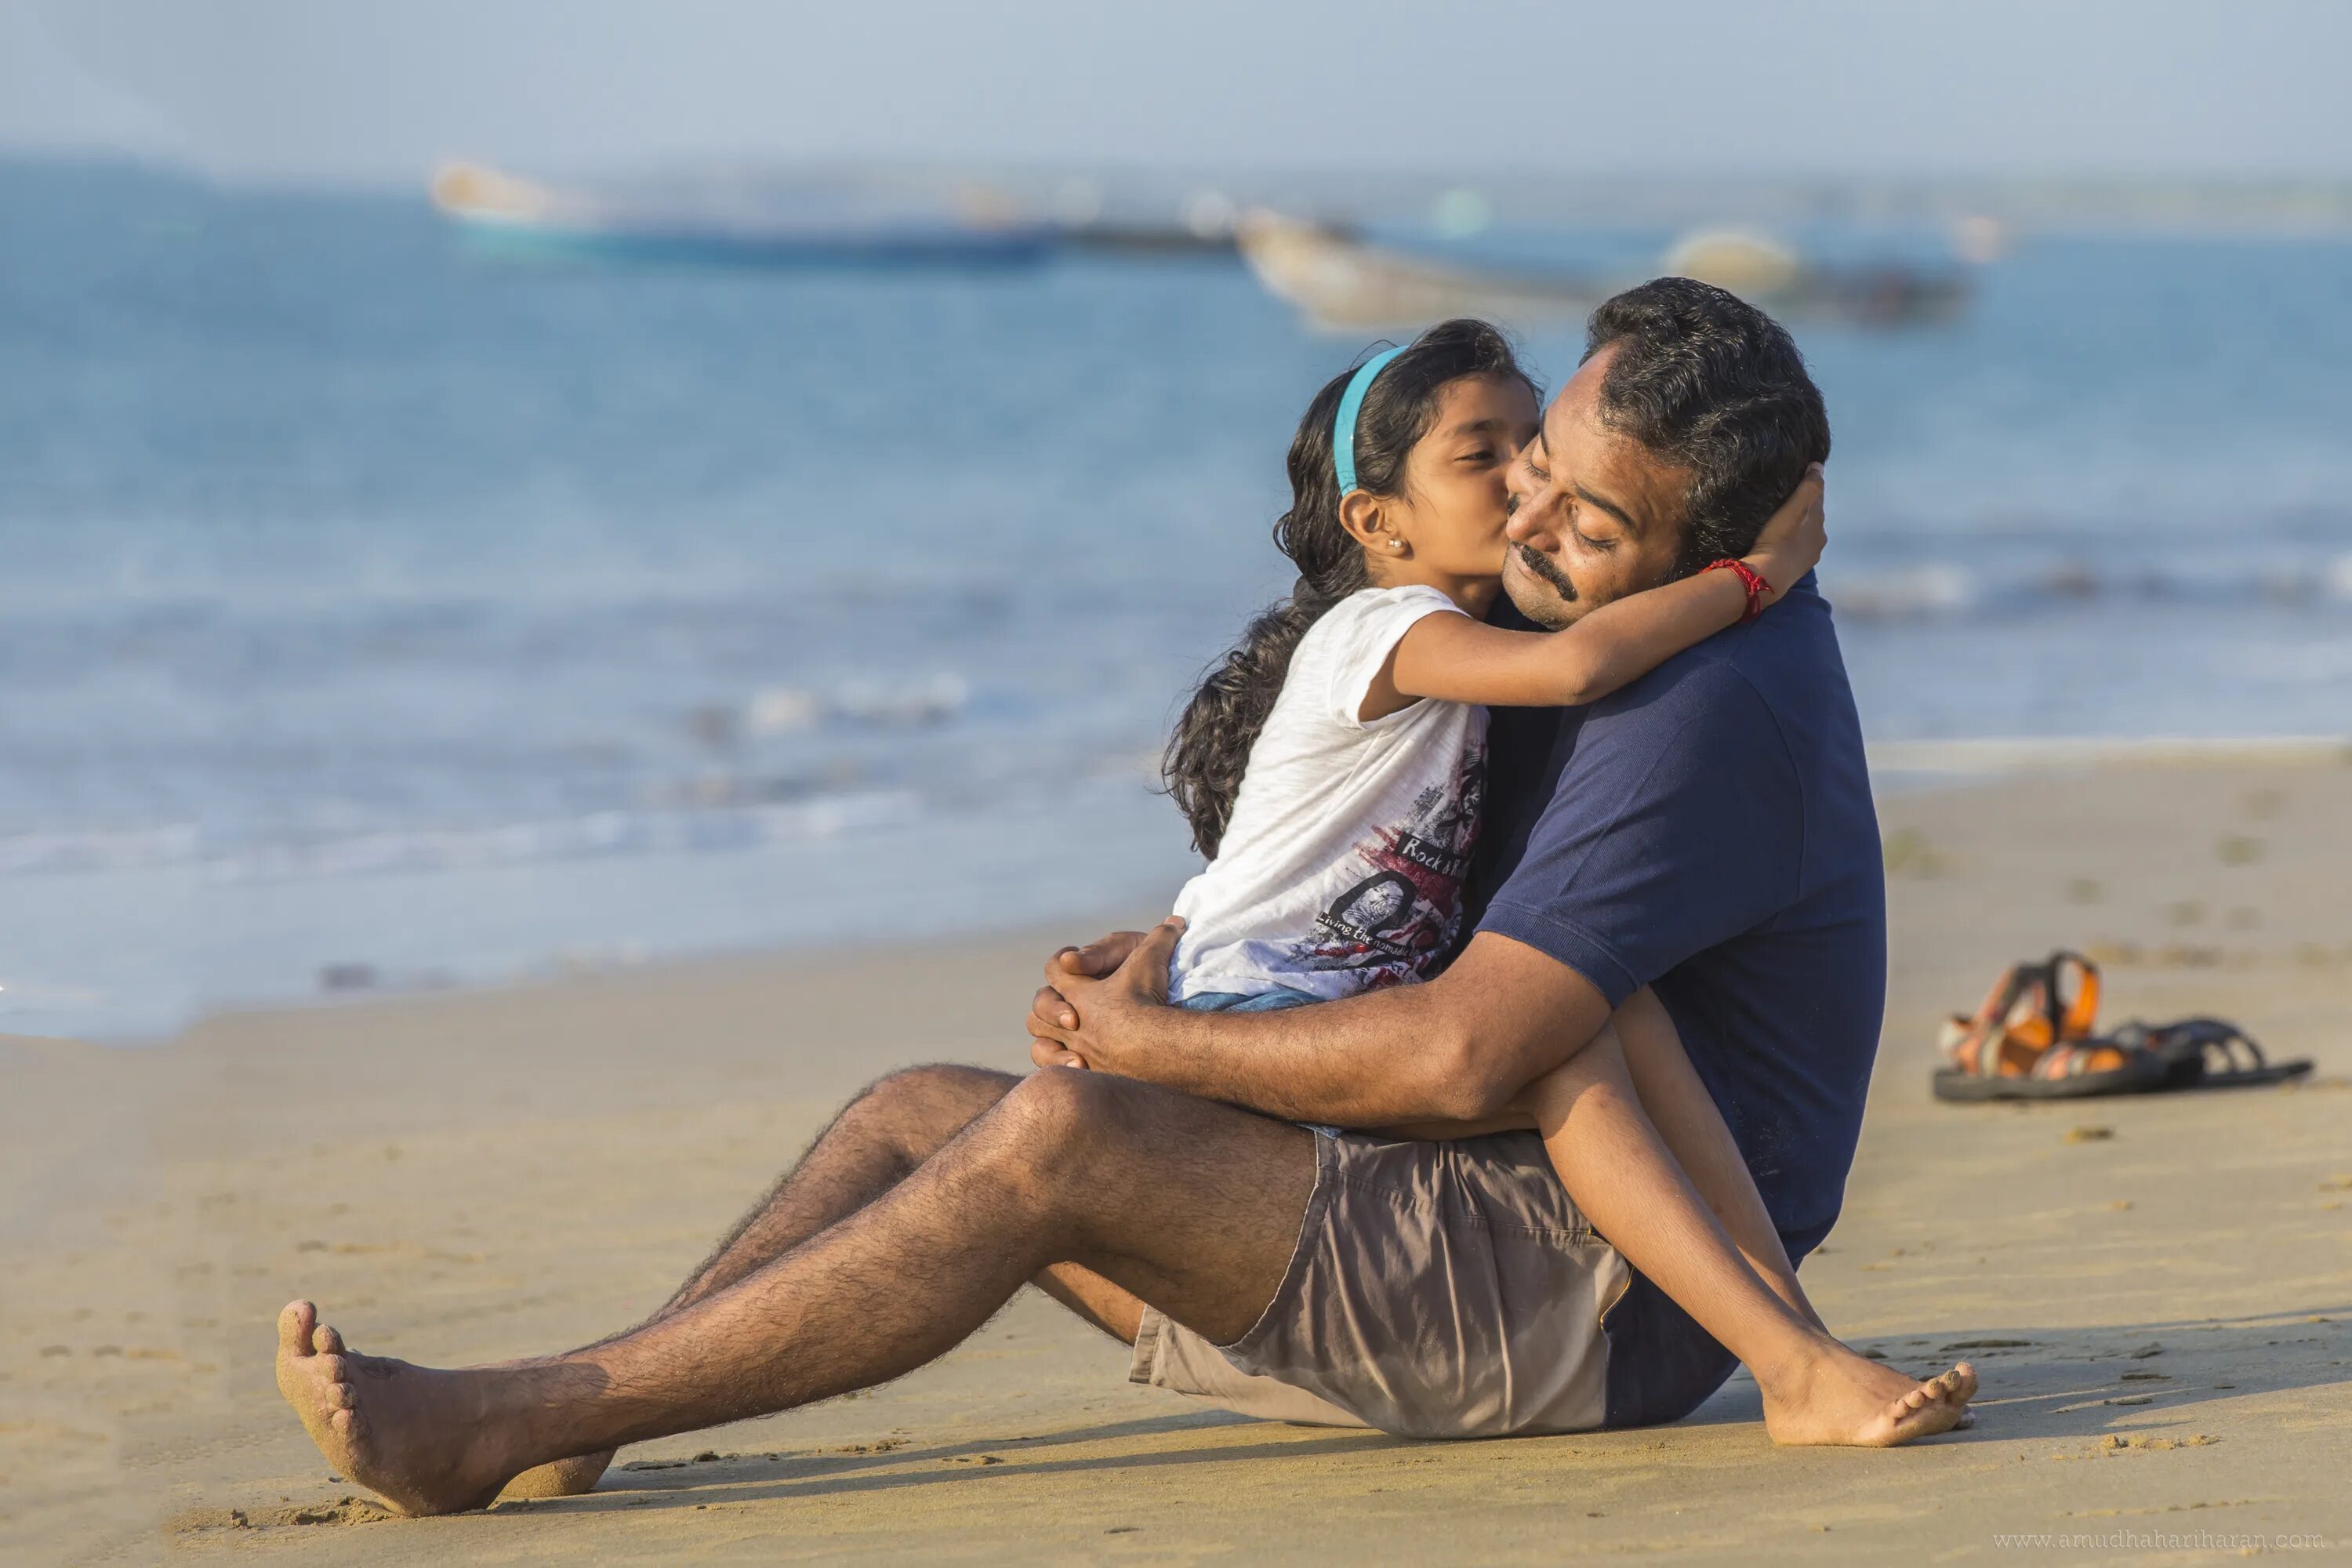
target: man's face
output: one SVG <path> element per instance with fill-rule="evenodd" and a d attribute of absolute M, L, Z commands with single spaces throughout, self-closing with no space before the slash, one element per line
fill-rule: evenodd
<path fill-rule="evenodd" d="M 1671 573 L 1680 553 L 1689 470 L 1663 463 L 1640 445 L 1602 426 L 1599 405 L 1601 384 L 1615 351 L 1612 345 L 1591 356 L 1564 387 L 1546 412 L 1536 439 L 1521 451 L 1508 476 L 1513 511 L 1505 530 L 1508 542 L 1502 585 L 1518 609 L 1537 624 L 1558 629 L 1600 605 L 1657 585 Z"/>

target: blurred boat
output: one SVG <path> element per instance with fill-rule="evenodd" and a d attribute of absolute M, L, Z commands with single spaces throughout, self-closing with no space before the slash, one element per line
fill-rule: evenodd
<path fill-rule="evenodd" d="M 1187 225 L 1145 220 L 1098 219 L 1064 225 L 1058 232 L 1064 244 L 1074 251 L 1115 256 L 1152 257 L 1191 256 L 1232 258 L 1236 252 L 1236 237 L 1231 228 L 1203 232 Z"/>
<path fill-rule="evenodd" d="M 556 188 L 469 163 L 440 169 L 431 184 L 432 202 L 471 242 L 492 253 L 520 258 L 758 268 L 826 267 L 961 267 L 1022 265 L 1043 260 L 1058 239 L 1055 226 L 1018 218 L 982 195 L 967 198 L 964 211 L 883 198 L 879 194 L 820 186 L 780 187 L 690 184 L 610 192 Z"/>
<path fill-rule="evenodd" d="M 1971 214 L 1957 218 L 1950 226 L 1954 251 L 1963 261 L 1977 266 L 1990 265 L 2005 258 L 2010 250 L 2011 240 L 2008 227 L 1999 219 L 1987 214 Z"/>
<path fill-rule="evenodd" d="M 1670 249 L 1661 262 L 1664 273 L 1714 283 L 1785 320 L 1888 329 L 1933 324 L 1952 318 L 1966 301 L 1969 290 L 1966 275 L 1957 270 L 1935 270 L 1900 262 L 1834 266 L 1809 264 L 1789 248 L 1762 237 L 1731 230 L 1692 235 Z"/>
<path fill-rule="evenodd" d="M 1238 227 L 1238 245 L 1264 287 L 1301 310 L 1310 325 L 1323 331 L 1411 331 L 1452 315 L 1481 315 L 1525 327 L 1582 315 L 1632 279 L 1567 274 L 1538 274 L 1425 258 L 1367 242 L 1328 226 L 1263 211 L 1246 216 Z M 1965 277 L 1896 264 L 1838 268 L 1809 265 L 1783 247 L 1750 235 L 1714 233 L 1695 236 L 1667 252 L 1661 271 L 1715 283 L 1787 320 L 1888 328 L 1941 321 L 1956 311 L 1968 297 Z"/>
<path fill-rule="evenodd" d="M 1094 181 L 1081 177 L 1065 181 L 1051 202 L 1064 244 L 1074 252 L 1122 257 L 1234 257 L 1238 210 L 1231 198 L 1213 187 L 1195 190 L 1172 212 L 1155 201 L 1123 200 L 1113 205 Z"/>
<path fill-rule="evenodd" d="M 1587 312 L 1611 291 L 1599 280 L 1522 275 L 1434 261 L 1373 245 L 1337 229 L 1262 211 L 1244 217 L 1237 229 L 1237 241 L 1246 262 L 1267 290 L 1299 309 L 1313 327 L 1323 331 L 1412 330 L 1450 316 L 1479 314 L 1519 324 Z"/>

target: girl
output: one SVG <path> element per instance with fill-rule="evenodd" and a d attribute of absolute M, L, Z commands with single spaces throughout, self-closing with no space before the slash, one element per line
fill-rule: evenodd
<path fill-rule="evenodd" d="M 1262 614 L 1188 704 L 1167 751 L 1163 774 L 1209 864 L 1176 901 L 1185 926 L 1170 973 L 1170 999 L 1188 1008 L 1264 1010 L 1427 979 L 1453 949 L 1463 876 L 1478 830 L 1486 703 L 1571 706 L 1596 701 L 1775 599 L 1812 567 L 1823 545 L 1818 468 L 1773 517 L 1748 558 L 1593 609 L 1564 631 L 1524 634 L 1485 626 L 1505 564 L 1508 466 L 1536 431 L 1537 395 L 1501 335 L 1483 321 L 1449 321 L 1328 384 L 1310 405 L 1288 454 L 1294 500 L 1274 535 L 1300 573 L 1292 597 Z M 1924 1384 L 1862 1358 L 1830 1338 L 1802 1291 L 1742 1158 L 1659 1003 L 1643 991 L 1583 1051 L 1524 1093 L 1507 1126 L 1537 1126 L 1568 1191 L 1602 1235 L 1755 1373 L 1778 1440 L 1887 1445 L 1952 1426 L 1974 1385 L 1965 1367 Z M 1496 1126 L 1393 1128 L 1398 1135 L 1450 1137 Z"/>

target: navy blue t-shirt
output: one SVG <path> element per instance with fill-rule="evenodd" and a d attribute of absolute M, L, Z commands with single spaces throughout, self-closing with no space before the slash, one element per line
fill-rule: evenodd
<path fill-rule="evenodd" d="M 1607 699 L 1580 710 L 1495 710 L 1490 731 L 1486 819 L 1469 894 L 1476 928 L 1522 942 L 1578 970 L 1616 1005 L 1650 984 L 1675 1021 L 1694 1067 L 1725 1116 L 1792 1259 L 1817 1247 L 1839 1215 L 1883 1018 L 1886 958 L 1883 863 L 1859 725 L 1828 606 L 1810 575 L 1755 623 L 1718 634 Z M 1610 1315 L 1610 1426 L 1677 1419 L 1728 1377 L 1733 1358 L 1639 1275 Z"/>

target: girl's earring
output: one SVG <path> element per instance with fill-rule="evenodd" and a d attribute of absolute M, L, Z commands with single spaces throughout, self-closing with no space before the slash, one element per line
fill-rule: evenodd
<path fill-rule="evenodd" d="M 1391 550 L 1402 549 L 1402 541 L 1391 538 L 1386 542 L 1388 547 Z"/>

